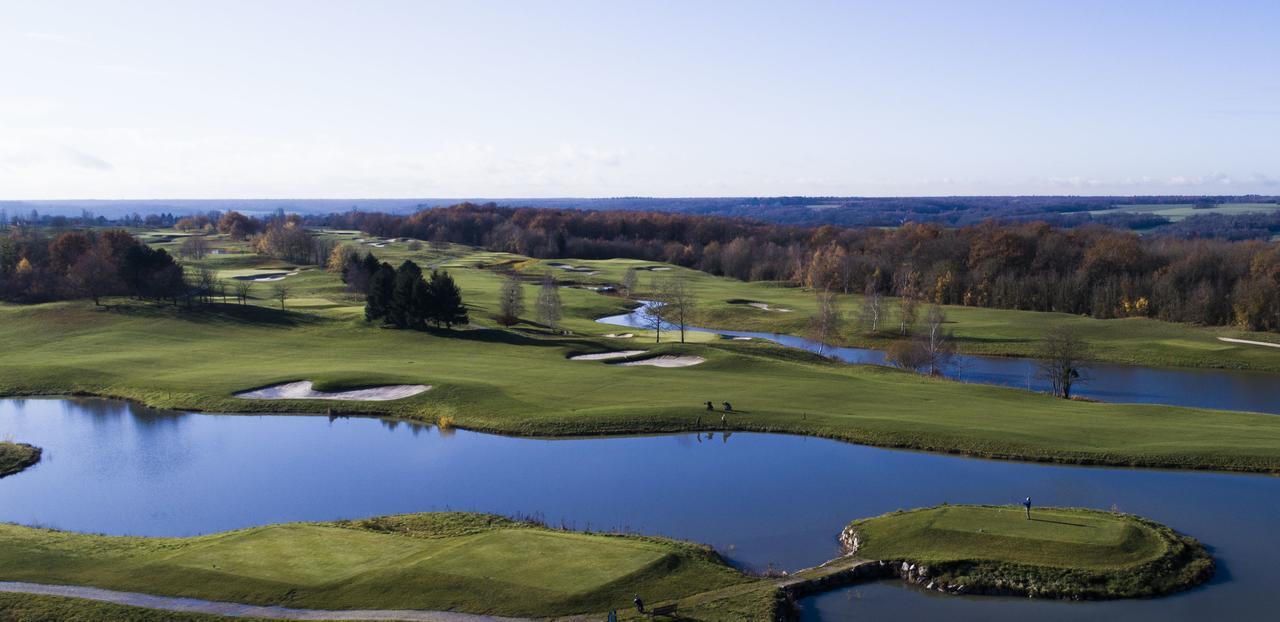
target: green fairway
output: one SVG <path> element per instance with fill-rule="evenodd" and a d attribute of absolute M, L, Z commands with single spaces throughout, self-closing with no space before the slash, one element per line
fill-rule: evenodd
<path fill-rule="evenodd" d="M 39 461 L 42 452 L 39 448 L 26 444 L 7 441 L 0 441 L 0 477 L 7 476 L 21 471 Z"/>
<path fill-rule="evenodd" d="M 1118 597 L 1151 595 L 1181 589 L 1207 578 L 1214 565 L 1200 544 L 1160 525 L 1131 515 L 1067 508 L 1033 508 L 1028 519 L 1022 507 L 970 506 L 944 506 L 896 513 L 851 522 L 842 539 L 856 542 L 856 556 L 869 559 L 907 561 L 928 567 L 921 579 L 939 584 L 966 585 L 971 592 L 994 588 L 999 580 L 1048 595 L 1098 597 Z"/>
<path fill-rule="evenodd" d="M 525 616 L 549 616 L 604 611 L 628 606 L 633 593 L 643 593 L 650 602 L 662 602 L 753 581 L 725 565 L 707 548 L 654 538 L 587 534 L 553 530 L 486 515 L 444 513 L 397 516 L 346 522 L 281 524 L 190 538 L 148 538 L 95 536 L 8 525 L 0 526 L 0 580 L 82 585 L 125 591 L 245 603 L 321 609 L 424 609 Z"/>
<path fill-rule="evenodd" d="M 1092 357 L 1099 361 L 1161 367 L 1194 367 L 1280 371 L 1280 350 L 1218 340 L 1225 337 L 1280 343 L 1280 336 L 1225 327 L 1205 327 L 1165 322 L 1148 318 L 1098 319 L 1067 314 L 946 305 L 947 329 L 954 333 L 958 352 L 1002 356 L 1036 356 L 1043 334 L 1051 325 L 1073 326 L 1090 345 Z M 817 306 L 814 291 L 764 282 L 749 283 L 710 275 L 702 272 L 646 261 L 616 259 L 592 261 L 573 261 L 572 265 L 588 267 L 597 275 L 560 274 L 592 286 L 620 282 L 628 267 L 668 267 L 672 269 L 660 272 L 639 271 L 640 296 L 644 295 L 652 278 L 675 275 L 685 278 L 699 301 L 692 324 L 713 328 L 804 335 Z M 888 298 L 888 327 L 873 336 L 859 332 L 855 319 L 864 298 L 860 295 L 839 295 L 837 301 L 849 320 L 832 341 L 834 345 L 884 349 L 898 339 L 895 322 L 897 300 Z M 520 269 L 531 276 L 546 271 L 546 261 L 520 263 Z M 583 330 L 593 330 L 598 334 L 613 332 L 617 327 L 579 327 Z M 768 310 L 749 305 L 749 301 L 769 305 Z"/>
<path fill-rule="evenodd" d="M 0 359 L 0 395 L 89 394 L 129 398 L 159 407 L 225 412 L 341 412 L 379 414 L 452 424 L 473 430 L 528 435 L 618 434 L 719 429 L 719 418 L 703 420 L 705 401 L 730 401 L 742 412 L 728 416 L 725 426 L 735 430 L 800 433 L 884 446 L 1065 462 L 1280 472 L 1280 417 L 1145 405 L 1120 405 L 1066 401 L 1018 390 L 933 379 L 890 369 L 833 363 L 810 354 L 763 343 L 720 340 L 685 345 L 600 337 L 619 328 L 597 324 L 593 318 L 626 310 L 633 302 L 581 289 L 563 288 L 565 336 L 526 322 L 511 329 L 495 329 L 492 318 L 502 277 L 492 266 L 526 267 L 536 265 L 526 258 L 453 246 L 409 251 L 402 242 L 388 246 L 388 260 L 414 255 L 424 266 L 448 265 L 462 288 L 476 326 L 468 330 L 420 332 L 382 329 L 364 322 L 360 304 L 331 273 L 311 268 L 294 277 L 296 301 L 280 312 L 261 283 L 253 285 L 251 305 L 213 305 L 186 311 L 167 306 L 116 299 L 106 311 L 84 302 L 0 306 L 0 348 L 20 355 Z M 232 397 L 235 392 L 296 380 L 311 380 L 322 392 L 384 384 L 427 384 L 434 389 L 413 397 L 389 402 L 340 402 L 244 400 Z M 684 368 L 630 367 L 566 358 L 574 353 L 643 348 L 645 355 L 684 354 L 705 357 L 706 363 Z M 736 313 L 801 315 L 806 298 L 794 292 L 795 299 L 750 296 L 798 311 L 788 314 L 732 305 Z M 744 285 L 702 275 L 697 287 L 720 287 L 724 296 Z M 619 274 L 627 262 L 584 262 Z M 752 284 L 758 291 L 795 292 Z M 702 298 L 710 310 L 715 302 L 709 292 Z"/>

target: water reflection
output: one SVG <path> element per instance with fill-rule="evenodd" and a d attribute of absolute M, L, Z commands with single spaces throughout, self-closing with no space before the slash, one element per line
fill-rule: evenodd
<path fill-rule="evenodd" d="M 805 616 L 827 620 L 873 615 L 960 619 L 1134 619 L 1191 620 L 1267 617 L 1274 585 L 1280 584 L 1280 539 L 1273 536 L 1280 505 L 1280 477 L 1071 467 L 984 460 L 872 448 L 807 437 L 713 431 L 683 435 L 561 440 L 519 439 L 362 418 L 177 414 L 87 400 L 0 400 L 0 433 L 44 447 L 51 458 L 20 474 L 0 481 L 0 520 L 111 534 L 189 535 L 282 521 L 320 520 L 448 509 L 539 515 L 552 524 L 637 531 L 709 543 L 741 567 L 798 569 L 837 555 L 836 533 L 851 518 L 940 503 L 1012 503 L 1029 494 L 1039 503 L 1116 509 L 1150 516 L 1211 544 L 1223 570 L 1210 586 L 1168 599 L 1087 604 L 1001 599 L 965 599 L 924 594 L 894 583 L 875 584 L 806 601 Z"/>

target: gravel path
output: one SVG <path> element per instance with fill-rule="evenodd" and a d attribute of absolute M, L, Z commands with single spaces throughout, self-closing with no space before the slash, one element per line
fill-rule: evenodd
<path fill-rule="evenodd" d="M 261 606 L 124 592 L 79 586 L 51 585 L 16 582 L 0 582 L 0 592 L 19 593 L 78 598 L 165 611 L 212 614 L 231 617 L 254 618 L 271 618 L 285 620 L 370 620 L 428 622 L 526 622 L 531 619 L 490 616 L 443 611 L 409 610 L 321 610 L 299 609 L 271 606 Z"/>

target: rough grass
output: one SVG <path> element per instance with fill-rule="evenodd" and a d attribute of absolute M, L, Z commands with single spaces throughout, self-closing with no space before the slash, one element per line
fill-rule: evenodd
<path fill-rule="evenodd" d="M 40 459 L 42 452 L 40 448 L 27 444 L 8 441 L 0 441 L 0 478 L 17 473 L 37 463 Z"/>
<path fill-rule="evenodd" d="M 330 523 L 297 523 L 274 525 L 189 538 L 152 538 L 97 536 L 8 525 L 0 526 L 0 580 L 85 585 L 108 589 L 212 600 L 318 609 L 424 609 L 539 617 L 597 612 L 627 606 L 636 591 L 654 603 L 753 581 L 727 566 L 708 548 L 658 538 L 576 533 L 549 529 L 485 515 L 441 513 Z"/>
<path fill-rule="evenodd" d="M 848 530 L 856 532 L 859 544 L 856 554 L 863 558 L 912 562 L 929 568 L 922 581 L 959 586 L 970 592 L 1010 593 L 1073 598 L 1114 598 L 1156 595 L 1183 589 L 1207 579 L 1213 572 L 1213 561 L 1199 543 L 1156 523 L 1135 516 L 1080 509 L 1034 508 L 1028 521 L 1021 507 L 969 506 L 942 506 L 853 521 Z"/>
<path fill-rule="evenodd" d="M 160 611 L 72 598 L 6 593 L 0 593 L 0 622 L 218 622 L 226 622 L 233 619 L 216 615 Z M 256 618 L 234 618 L 235 622 L 279 622 Z"/>

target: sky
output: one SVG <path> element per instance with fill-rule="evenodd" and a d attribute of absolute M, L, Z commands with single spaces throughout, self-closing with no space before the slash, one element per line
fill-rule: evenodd
<path fill-rule="evenodd" d="M 1139 0 L 875 2 L 553 1 L 129 1 L 0 0 L 0 199 L 510 197 L 1060 194 L 1280 194 L 1280 2 Z"/>

